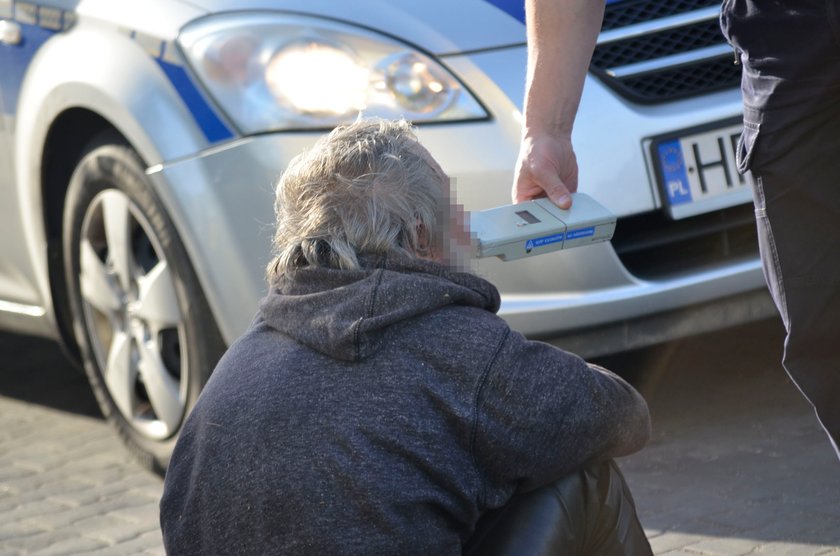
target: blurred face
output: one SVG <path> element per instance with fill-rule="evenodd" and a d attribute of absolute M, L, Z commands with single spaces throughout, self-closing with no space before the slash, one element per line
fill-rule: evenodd
<path fill-rule="evenodd" d="M 455 180 L 451 179 L 447 181 L 449 192 L 449 201 L 448 205 L 449 217 L 444 236 L 444 252 L 446 256 L 444 262 L 452 269 L 460 271 L 469 271 L 475 240 L 469 229 L 469 213 L 465 211 L 462 205 L 456 202 L 455 189 Z"/>
<path fill-rule="evenodd" d="M 432 260 L 445 264 L 454 270 L 465 271 L 469 269 L 472 252 L 472 239 L 469 229 L 468 214 L 456 200 L 454 179 L 450 178 L 426 149 L 418 146 L 422 150 L 421 155 L 440 178 L 441 188 L 441 213 L 439 219 L 442 232 L 432 250 Z"/>

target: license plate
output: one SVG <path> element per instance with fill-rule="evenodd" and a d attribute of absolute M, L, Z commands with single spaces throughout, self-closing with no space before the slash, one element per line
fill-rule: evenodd
<path fill-rule="evenodd" d="M 698 131 L 690 130 L 668 137 L 658 138 L 651 143 L 651 155 L 666 209 L 672 218 L 680 219 L 748 202 L 752 200 L 751 176 L 738 174 L 735 155 L 742 124 L 731 125 Z"/>

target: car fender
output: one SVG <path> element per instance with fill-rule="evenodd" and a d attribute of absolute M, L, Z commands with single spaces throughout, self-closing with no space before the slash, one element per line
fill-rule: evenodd
<path fill-rule="evenodd" d="M 83 108 L 99 115 L 120 132 L 149 166 L 191 155 L 206 148 L 211 144 L 192 111 L 163 69 L 165 63 L 185 71 L 173 54 L 168 61 L 157 57 L 139 42 L 136 35 L 130 31 L 91 26 L 56 35 L 43 45 L 32 60 L 22 84 L 16 116 L 16 134 L 13 148 L 16 171 L 16 184 L 29 252 L 35 254 L 33 262 L 43 299 L 50 300 L 47 266 L 45 224 L 43 220 L 41 170 L 45 143 L 52 124 L 68 109 Z M 160 40 L 163 49 L 172 45 Z"/>

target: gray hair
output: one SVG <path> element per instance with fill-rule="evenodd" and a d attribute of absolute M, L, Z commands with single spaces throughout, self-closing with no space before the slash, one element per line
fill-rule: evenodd
<path fill-rule="evenodd" d="M 277 224 L 273 245 L 273 259 L 267 269 L 268 282 L 301 266 L 322 266 L 345 269 L 359 269 L 359 255 L 382 255 L 396 253 L 412 257 L 431 257 L 441 242 L 444 203 L 443 196 L 449 192 L 447 178 L 420 143 L 408 122 L 368 119 L 339 127 L 317 142 L 314 147 L 293 159 L 277 185 L 275 209 Z"/>

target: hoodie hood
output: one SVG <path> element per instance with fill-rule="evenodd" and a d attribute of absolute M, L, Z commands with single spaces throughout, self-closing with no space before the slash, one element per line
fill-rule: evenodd
<path fill-rule="evenodd" d="M 318 267 L 304 267 L 274 282 L 270 292 L 260 303 L 260 314 L 266 324 L 294 340 L 333 358 L 349 361 L 358 361 L 375 353 L 382 344 L 389 328 L 409 319 L 452 305 L 480 308 L 494 313 L 499 310 L 500 298 L 497 289 L 490 283 L 472 274 L 452 271 L 443 265 L 429 261 L 389 257 L 377 260 L 365 260 L 361 270 L 341 270 Z"/>

